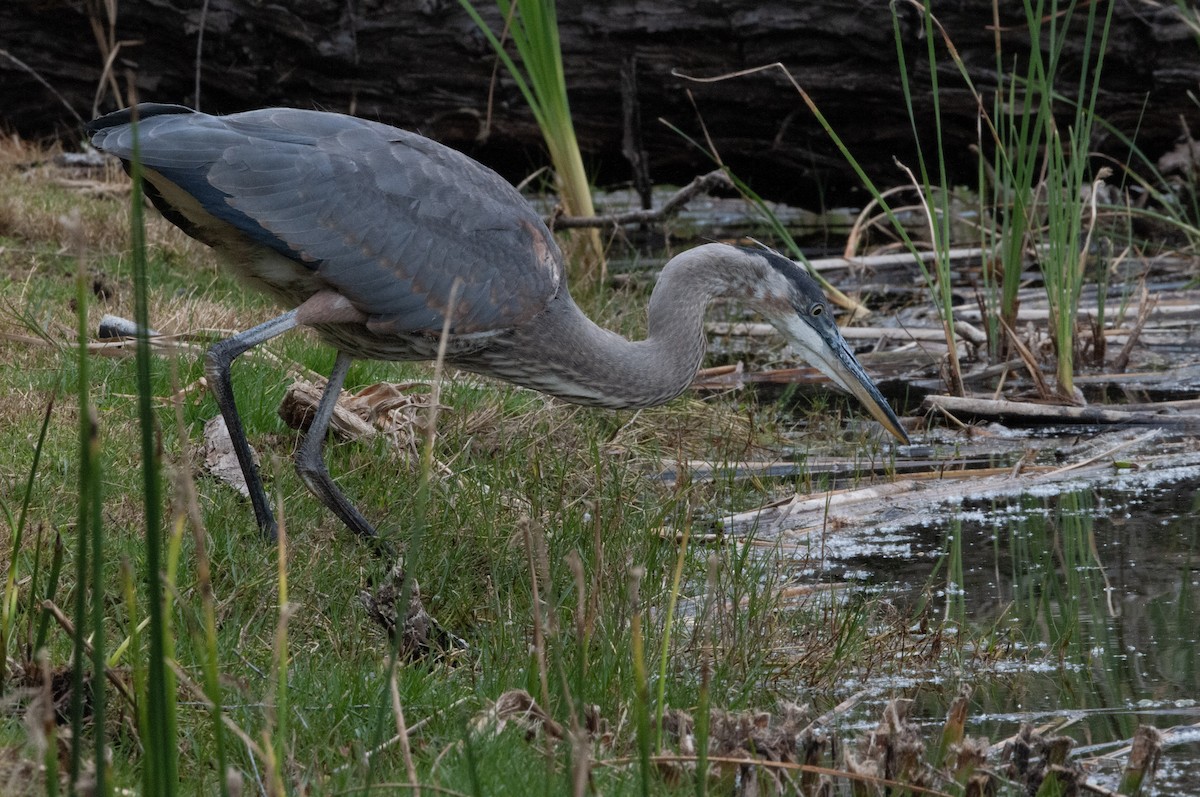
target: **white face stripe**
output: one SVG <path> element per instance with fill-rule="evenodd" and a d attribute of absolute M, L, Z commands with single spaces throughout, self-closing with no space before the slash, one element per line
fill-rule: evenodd
<path fill-rule="evenodd" d="M 785 320 L 781 330 L 802 357 L 844 389 L 858 396 L 859 391 L 849 384 L 839 368 L 840 362 L 831 351 L 829 346 L 817 331 L 798 317 L 794 315 Z"/>

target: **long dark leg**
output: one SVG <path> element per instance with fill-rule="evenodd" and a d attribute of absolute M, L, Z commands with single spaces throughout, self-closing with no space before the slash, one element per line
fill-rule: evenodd
<path fill-rule="evenodd" d="M 206 373 L 210 387 L 228 428 L 233 446 L 246 482 L 258 524 L 264 536 L 273 541 L 277 536 L 277 525 L 258 470 L 254 463 L 233 395 L 230 370 L 233 360 L 251 348 L 296 327 L 296 309 L 215 344 L 209 349 L 206 360 Z"/>
<path fill-rule="evenodd" d="M 349 355 L 339 352 L 309 429 L 295 455 L 296 471 L 309 490 L 326 506 L 334 512 L 352 531 L 366 538 L 374 538 L 378 535 L 375 529 L 350 502 L 332 480 L 323 459 L 323 447 L 328 429 L 344 380 L 352 359 Z"/>

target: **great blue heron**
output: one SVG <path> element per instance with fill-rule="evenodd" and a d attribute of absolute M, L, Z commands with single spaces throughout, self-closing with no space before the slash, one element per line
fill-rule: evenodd
<path fill-rule="evenodd" d="M 611 408 L 640 408 L 664 403 L 684 392 L 696 374 L 706 347 L 702 315 L 714 297 L 741 299 L 772 322 L 807 360 L 856 397 L 889 432 L 907 443 L 905 431 L 840 334 L 824 294 L 800 266 L 771 251 L 713 243 L 686 250 L 665 264 L 648 304 L 648 338 L 634 343 L 596 325 L 580 311 L 567 290 L 561 251 L 539 215 L 507 181 L 471 158 L 414 133 L 340 114 L 289 109 L 267 109 L 216 117 L 173 105 L 137 105 L 136 148 L 132 108 L 103 116 L 87 126 L 95 148 L 119 156 L 128 168 L 137 151 L 148 196 L 167 219 L 222 254 L 240 278 L 291 308 L 281 315 L 211 346 L 205 372 L 231 435 L 260 528 L 272 537 L 277 527 L 235 406 L 230 369 L 232 361 L 250 348 L 298 326 L 311 327 L 339 353 L 310 428 L 296 454 L 296 469 L 307 487 L 353 531 L 372 538 L 377 533 L 332 481 L 321 454 L 328 426 L 351 359 L 433 360 L 449 314 L 445 360 L 462 369 L 496 377 L 579 404 Z"/>

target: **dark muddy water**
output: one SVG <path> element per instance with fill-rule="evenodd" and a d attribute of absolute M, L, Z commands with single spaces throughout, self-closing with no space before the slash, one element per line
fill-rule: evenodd
<path fill-rule="evenodd" d="M 883 530 L 886 546 L 865 545 L 839 562 L 845 573 L 859 574 L 864 588 L 913 608 L 928 600 L 931 612 L 972 640 L 961 655 L 946 657 L 923 672 L 846 684 L 847 694 L 865 688 L 877 697 L 865 707 L 865 726 L 874 726 L 882 703 L 897 695 L 916 699 L 915 716 L 939 726 L 949 701 L 964 684 L 972 688 L 969 732 L 997 742 L 1013 734 L 1023 722 L 1053 727 L 1076 740 L 1076 754 L 1096 767 L 1095 780 L 1114 789 L 1125 757 L 1120 749 L 1140 723 L 1171 730 L 1152 794 L 1200 794 L 1200 472 L 1193 466 L 1154 474 L 1133 474 L 1100 488 L 1077 485 L 1008 497 L 966 500 L 922 526 Z"/>

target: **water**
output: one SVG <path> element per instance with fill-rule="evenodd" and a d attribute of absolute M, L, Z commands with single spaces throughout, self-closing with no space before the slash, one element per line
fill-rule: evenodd
<path fill-rule="evenodd" d="M 1097 781 L 1114 789 L 1124 757 L 1117 749 L 1141 723 L 1164 729 L 1183 727 L 1166 745 L 1154 794 L 1200 794 L 1200 474 L 1191 467 L 1155 475 L 1132 473 L 1115 484 L 966 500 L 934 521 L 886 530 L 887 545 L 873 547 L 868 536 L 849 556 L 825 562 L 833 572 L 861 574 L 863 587 L 913 609 L 928 600 L 931 612 L 972 641 L 921 671 L 845 685 L 846 693 L 865 688 L 873 695 L 860 719 L 866 728 L 875 724 L 880 703 L 894 696 L 915 697 L 914 715 L 939 726 L 949 701 L 964 684 L 972 687 L 969 734 L 985 736 L 994 743 L 1014 734 L 1022 722 L 1053 725 L 1076 740 L 1076 755 L 1095 765 Z"/>

